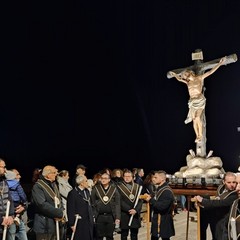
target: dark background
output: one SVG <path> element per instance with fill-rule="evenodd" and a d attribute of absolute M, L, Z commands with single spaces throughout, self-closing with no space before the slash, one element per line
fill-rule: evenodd
<path fill-rule="evenodd" d="M 2 70 L 0 104 L 0 156 L 6 160 L 8 168 L 18 168 L 22 176 L 22 181 L 26 182 L 31 180 L 32 172 L 35 167 L 41 168 L 47 164 L 54 164 L 59 170 L 67 169 L 74 173 L 76 165 L 80 163 L 87 165 L 89 177 L 104 167 L 114 168 L 118 167 L 123 168 L 143 167 L 146 171 L 163 169 L 172 174 L 186 164 L 186 158 L 189 149 L 195 149 L 193 124 L 184 125 L 188 110 L 188 97 L 187 86 L 174 79 L 168 79 L 165 74 L 170 70 L 192 65 L 191 53 L 199 48 L 203 50 L 204 62 L 235 53 L 240 57 L 240 27 L 240 0 L 213 0 L 209 1 L 175 0 L 159 1 L 127 0 L 115 1 L 74 0 L 60 1 L 31 1 L 27 2 L 13 1 L 6 7 L 2 27 L 2 52 L 0 57 Z M 240 145 L 240 132 L 236 131 L 240 123 L 240 96 L 239 61 L 222 67 L 205 81 L 207 104 L 206 108 L 207 128 L 207 152 L 213 149 L 214 155 L 222 158 L 225 170 L 236 171 L 239 165 Z"/>

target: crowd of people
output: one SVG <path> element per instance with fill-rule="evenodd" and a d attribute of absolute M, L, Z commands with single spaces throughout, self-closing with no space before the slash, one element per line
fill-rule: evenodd
<path fill-rule="evenodd" d="M 7 170 L 5 161 L 0 158 L 0 236 L 2 240 L 64 240 L 68 239 L 75 240 L 113 240 L 116 233 L 121 235 L 121 240 L 137 240 L 140 228 L 144 219 L 142 212 L 144 204 L 150 203 L 151 214 L 144 218 L 151 220 L 151 240 L 168 240 L 175 235 L 173 216 L 176 197 L 168 183 L 166 174 L 163 170 L 152 171 L 144 178 L 144 168 L 128 169 L 104 169 L 94 175 L 92 179 L 87 179 L 85 166 L 81 164 L 76 166 L 76 174 L 69 184 L 69 172 L 65 170 L 60 171 L 54 166 L 48 165 L 41 169 L 36 169 L 33 174 L 33 185 L 29 202 L 20 182 L 21 176 L 17 169 Z M 201 240 L 206 239 L 206 228 L 210 225 L 213 240 L 235 240 L 230 222 L 230 217 L 236 219 L 239 213 L 240 183 L 240 174 L 227 172 L 224 177 L 222 185 L 218 187 L 217 196 L 213 199 L 206 196 L 194 196 L 196 203 L 201 208 Z M 27 228 L 23 218 L 24 212 L 27 217 Z"/>

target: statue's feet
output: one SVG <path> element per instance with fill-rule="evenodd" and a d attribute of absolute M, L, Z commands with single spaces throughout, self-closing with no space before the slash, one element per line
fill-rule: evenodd
<path fill-rule="evenodd" d="M 200 143 L 202 141 L 202 137 L 198 137 L 195 139 L 195 143 Z"/>

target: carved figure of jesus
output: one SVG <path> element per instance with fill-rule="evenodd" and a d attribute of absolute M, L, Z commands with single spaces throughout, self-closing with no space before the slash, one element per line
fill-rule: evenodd
<path fill-rule="evenodd" d="M 186 84 L 187 85 L 190 98 L 188 104 L 189 110 L 187 118 L 185 121 L 185 125 L 186 124 L 190 122 L 193 121 L 193 127 L 196 135 L 196 139 L 195 142 L 197 143 L 202 141 L 203 133 L 203 129 L 202 114 L 205 108 L 206 103 L 206 99 L 203 93 L 204 79 L 214 73 L 219 67 L 225 63 L 226 59 L 226 57 L 222 57 L 216 66 L 210 70 L 206 72 L 201 75 L 197 75 L 191 70 L 186 70 L 178 74 L 172 71 L 169 72 L 171 76 L 176 78 L 177 80 Z"/>

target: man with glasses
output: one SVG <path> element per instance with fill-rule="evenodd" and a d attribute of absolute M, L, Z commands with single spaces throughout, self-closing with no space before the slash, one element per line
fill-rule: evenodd
<path fill-rule="evenodd" d="M 103 173 L 100 178 L 100 183 L 96 185 L 93 189 L 91 193 L 91 199 L 93 204 L 94 214 L 96 219 L 96 223 L 97 239 L 102 240 L 105 236 L 107 240 L 113 240 L 113 235 L 115 226 L 117 227 L 116 230 L 119 228 L 121 211 L 120 204 L 120 196 L 117 189 L 116 185 L 110 183 L 111 179 L 108 173 Z"/>
<path fill-rule="evenodd" d="M 0 239 L 2 239 L 2 235 L 4 230 L 5 227 L 5 229 L 13 223 L 14 208 L 9 191 L 8 185 L 5 178 L 6 168 L 5 161 L 2 159 L 0 159 L 0 227 Z M 9 200 L 10 202 L 10 208 L 9 213 L 7 218 L 6 216 L 7 204 Z"/>
<path fill-rule="evenodd" d="M 141 214 L 142 205 L 143 201 L 138 199 L 138 195 L 140 190 L 140 188 L 139 184 L 133 182 L 133 174 L 130 170 L 126 169 L 123 172 L 123 182 L 121 182 L 118 186 L 119 191 L 120 195 L 121 205 L 121 240 L 127 240 L 129 232 L 130 232 L 131 240 L 137 240 L 138 238 L 138 232 L 141 225 L 140 212 Z"/>
<path fill-rule="evenodd" d="M 36 240 L 52 240 L 56 239 L 56 233 L 62 229 L 58 228 L 60 224 L 59 224 L 63 219 L 63 215 L 64 217 L 59 191 L 55 181 L 56 181 L 56 177 L 59 171 L 53 166 L 48 165 L 43 168 L 42 174 L 38 180 L 34 185 L 32 191 L 32 203 L 35 209 L 33 229 L 36 234 Z"/>

